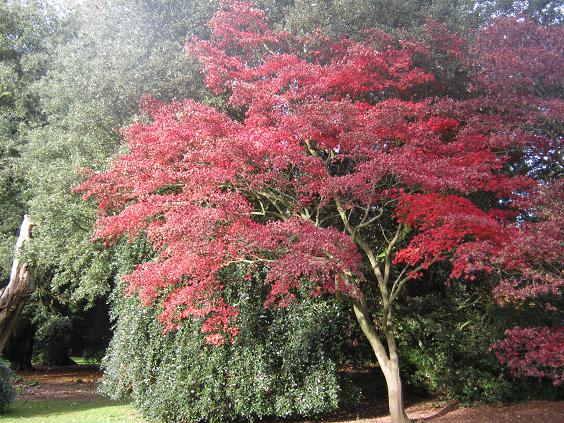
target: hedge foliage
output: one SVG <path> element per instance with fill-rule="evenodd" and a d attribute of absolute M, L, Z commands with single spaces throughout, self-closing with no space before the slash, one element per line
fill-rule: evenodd
<path fill-rule="evenodd" d="M 12 375 L 12 373 L 9 367 L 9 363 L 3 360 L 0 360 L 0 413 L 6 410 L 10 405 L 15 397 L 16 393 L 14 389 L 10 383 L 10 379 Z"/>
<path fill-rule="evenodd" d="M 513 378 L 508 369 L 499 362 L 490 347 L 496 341 L 502 338 L 505 330 L 516 322 L 535 324 L 555 324 L 553 313 L 542 312 L 542 305 L 513 308 L 500 306 L 494 302 L 490 294 L 492 281 L 485 279 L 468 283 L 445 285 L 440 274 L 435 274 L 436 280 L 427 280 L 426 284 L 433 286 L 430 292 L 421 295 L 422 287 L 415 284 L 410 287 L 407 297 L 402 301 L 400 314 L 404 316 L 398 326 L 403 379 L 408 389 L 457 400 L 463 403 L 482 402 L 502 402 L 532 399 L 563 399 L 564 390 L 548 381 L 543 381 L 533 378 Z"/>
<path fill-rule="evenodd" d="M 120 284 L 114 290 L 112 312 L 115 324 L 114 335 L 103 363 L 105 375 L 101 390 L 114 398 L 132 398 L 135 405 L 146 418 L 155 421 L 178 422 L 198 421 L 221 422 L 241 419 L 248 421 L 268 416 L 312 415 L 336 409 L 342 396 L 337 366 L 345 340 L 343 328 L 348 314 L 334 299 L 309 298 L 304 294 L 304 299 L 285 309 L 264 309 L 263 304 L 267 289 L 262 283 L 259 277 L 251 281 L 245 280 L 236 268 L 227 277 L 232 278 L 224 293 L 230 303 L 238 306 L 240 331 L 234 345 L 207 346 L 200 331 L 201 321 L 187 320 L 180 329 L 163 333 L 164 325 L 157 320 L 158 309 L 143 307 L 135 297 L 124 296 Z M 131 254 L 132 245 L 123 248 L 129 251 L 121 255 L 127 269 L 135 254 Z"/>

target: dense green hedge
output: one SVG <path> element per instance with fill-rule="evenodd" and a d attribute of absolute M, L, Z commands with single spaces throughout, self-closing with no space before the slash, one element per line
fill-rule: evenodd
<path fill-rule="evenodd" d="M 304 294 L 304 299 L 285 309 L 265 310 L 263 306 L 266 290 L 259 278 L 247 282 L 234 268 L 224 293 L 227 300 L 238 307 L 240 332 L 234 345 L 211 346 L 206 344 L 200 330 L 201 322 L 186 320 L 181 329 L 162 334 L 164 327 L 156 318 L 159 309 L 141 306 L 136 298 L 123 296 L 119 286 L 114 290 L 112 312 L 115 323 L 114 335 L 103 363 L 105 374 L 102 390 L 115 398 L 132 398 L 135 405 L 145 417 L 155 421 L 177 422 L 200 421 L 220 422 L 241 419 L 247 421 L 267 416 L 312 415 L 336 409 L 342 395 L 337 368 L 345 340 L 343 328 L 348 314 L 335 299 L 309 298 Z M 120 268 L 127 270 L 133 261 L 132 245 L 126 245 L 121 256 Z M 148 253 L 141 246 L 137 252 L 141 256 Z"/>
<path fill-rule="evenodd" d="M 9 367 L 9 363 L 3 360 L 0 360 L 0 413 L 6 410 L 10 405 L 14 399 L 16 393 L 14 389 L 10 384 L 11 372 Z"/>
<path fill-rule="evenodd" d="M 105 376 L 102 389 L 114 397 L 122 398 L 130 395 L 144 416 L 157 420 L 170 422 L 201 421 L 221 422 L 242 417 L 248 420 L 265 416 L 310 415 L 336 409 L 341 394 L 339 386 L 335 348 L 341 343 L 336 322 L 341 312 L 338 304 L 329 301 L 313 300 L 291 306 L 287 310 L 263 311 L 258 296 L 250 285 L 248 291 L 241 293 L 241 331 L 234 345 L 212 346 L 206 345 L 199 330 L 200 322 L 187 321 L 181 329 L 162 335 L 163 327 L 155 318 L 155 309 L 143 308 L 135 298 L 124 298 L 116 293 L 114 307 L 117 318 L 115 334 L 104 362 Z"/>

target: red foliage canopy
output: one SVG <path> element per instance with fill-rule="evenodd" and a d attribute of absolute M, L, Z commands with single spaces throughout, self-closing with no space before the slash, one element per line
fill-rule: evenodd
<path fill-rule="evenodd" d="M 542 214 L 544 202 L 538 192 L 561 188 L 519 171 L 515 164 L 525 161 L 533 167 L 545 166 L 541 159 L 554 148 L 555 138 L 546 130 L 547 123 L 563 119 L 562 101 L 549 96 L 562 81 L 562 28 L 539 28 L 528 22 L 503 19 L 481 31 L 473 48 L 435 22 L 429 22 L 426 40 L 400 39 L 372 30 L 364 43 L 344 39 L 336 42 L 321 35 L 303 39 L 269 29 L 264 13 L 247 3 L 225 2 L 210 23 L 212 40 L 190 39 L 187 52 L 201 60 L 209 89 L 230 99 L 224 112 L 190 100 L 165 105 L 150 97 L 142 100 L 142 110 L 151 117 L 149 123 L 139 120 L 124 131 L 129 152 L 116 158 L 108 171 L 92 175 L 78 189 L 101 205 L 96 237 L 108 239 L 145 232 L 158 255 L 156 260 L 141 264 L 125 279 L 147 304 L 164 295 L 161 319 L 172 328 L 188 316 L 207 318 L 203 329 L 211 343 L 222 343 L 236 335 L 236 309 L 223 302 L 217 271 L 236 262 L 264 266 L 268 271 L 266 281 L 271 287 L 265 306 L 293 301 L 296 286 L 310 285 L 312 296 L 325 292 L 355 300 L 361 298 L 363 284 L 376 280 L 386 305 L 394 300 L 405 281 L 419 277 L 433 262 L 451 260 L 453 278 L 474 278 L 476 274 L 504 268 L 512 276 L 497 289 L 500 297 L 558 292 L 561 285 L 562 233 L 560 212 Z M 429 64 L 439 56 L 459 64 L 472 77 L 465 98 L 450 98 L 443 93 L 448 84 Z M 360 267 L 367 257 L 371 264 L 372 276 Z M 544 233 L 552 233 L 551 243 L 543 244 Z M 542 281 L 543 288 L 530 288 L 530 282 Z"/>

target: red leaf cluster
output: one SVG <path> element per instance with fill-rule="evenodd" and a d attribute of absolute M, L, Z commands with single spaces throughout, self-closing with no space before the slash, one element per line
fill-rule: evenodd
<path fill-rule="evenodd" d="M 516 376 L 524 376 L 542 378 L 546 377 L 551 379 L 556 386 L 564 382 L 562 359 L 564 352 L 564 327 L 558 326 L 551 328 L 534 327 L 526 328 L 516 327 L 506 331 L 504 340 L 493 345 L 492 349 L 497 350 L 496 355 L 502 364 L 507 364 Z"/>

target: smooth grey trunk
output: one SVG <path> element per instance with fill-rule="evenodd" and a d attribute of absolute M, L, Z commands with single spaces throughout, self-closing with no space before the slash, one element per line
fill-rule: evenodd
<path fill-rule="evenodd" d="M 20 257 L 25 243 L 31 238 L 31 232 L 34 225 L 29 216 L 25 215 L 21 226 L 20 231 L 14 252 L 14 259 L 8 285 L 0 291 L 0 353 L 2 353 L 7 342 L 10 334 L 16 323 L 27 298 L 35 289 L 35 285 L 32 273 L 28 263 L 20 261 Z"/>
<path fill-rule="evenodd" d="M 383 370 L 386 380 L 387 385 L 389 409 L 392 420 L 393 423 L 408 423 L 412 421 L 406 415 L 403 396 L 403 390 L 399 370 L 398 362 L 396 360 L 388 362 L 390 363 L 386 371 Z"/>
<path fill-rule="evenodd" d="M 364 334 L 368 340 L 374 352 L 387 384 L 389 408 L 392 423 L 412 423 L 405 411 L 403 396 L 403 390 L 399 370 L 399 361 L 397 353 L 397 348 L 391 327 L 387 327 L 383 330 L 386 339 L 387 351 L 379 337 L 368 310 L 363 300 L 360 301 L 353 301 L 353 307 L 355 315 Z"/>

